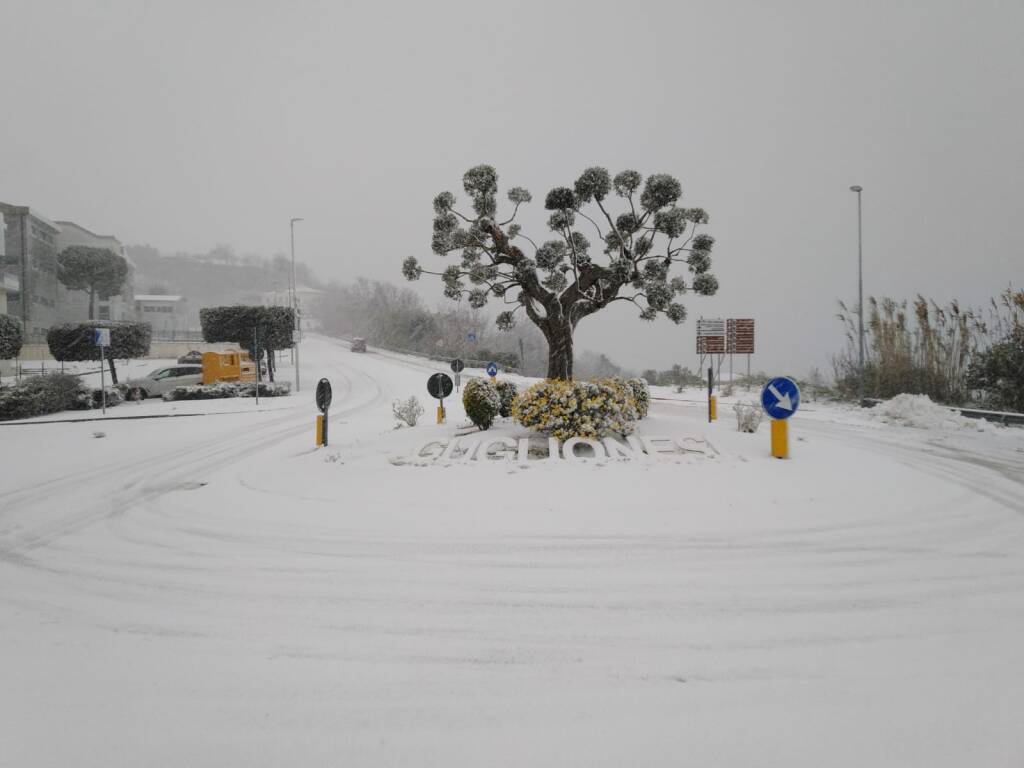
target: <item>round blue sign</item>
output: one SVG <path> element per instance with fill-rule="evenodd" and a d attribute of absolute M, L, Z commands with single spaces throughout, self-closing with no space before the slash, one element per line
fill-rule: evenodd
<path fill-rule="evenodd" d="M 768 381 L 761 392 L 761 403 L 764 410 L 771 419 L 786 419 L 793 415 L 799 407 L 800 397 L 799 389 L 795 381 L 787 377 L 777 377 Z"/>
<path fill-rule="evenodd" d="M 472 342 L 476 342 L 477 338 L 476 332 L 472 331 L 467 334 L 468 341 Z"/>
<path fill-rule="evenodd" d="M 489 362 L 486 367 L 486 371 L 489 376 L 496 376 L 498 372 L 498 368 L 497 364 L 493 362 Z"/>

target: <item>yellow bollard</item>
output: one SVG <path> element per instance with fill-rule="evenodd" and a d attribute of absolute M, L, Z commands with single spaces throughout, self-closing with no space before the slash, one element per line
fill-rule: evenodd
<path fill-rule="evenodd" d="M 437 408 L 437 424 L 445 424 L 445 415 L 444 411 L 443 406 L 439 405 Z"/>
<path fill-rule="evenodd" d="M 709 395 L 709 421 L 717 421 L 717 396 L 713 395 Z"/>
<path fill-rule="evenodd" d="M 323 445 L 323 415 L 319 415 L 316 417 L 315 434 L 316 446 L 320 446 Z"/>
<path fill-rule="evenodd" d="M 776 458 L 789 459 L 788 442 L 788 421 L 783 419 L 773 419 L 771 422 L 771 455 Z"/>

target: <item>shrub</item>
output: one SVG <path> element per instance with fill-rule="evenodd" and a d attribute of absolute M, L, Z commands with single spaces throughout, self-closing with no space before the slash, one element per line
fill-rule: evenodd
<path fill-rule="evenodd" d="M 496 382 L 496 387 L 500 400 L 499 414 L 503 417 L 510 417 L 514 401 L 518 393 L 518 389 L 515 383 L 504 379 Z"/>
<path fill-rule="evenodd" d="M 650 402 L 650 394 L 647 382 L 643 379 L 639 378 L 631 378 L 626 382 L 630 388 L 635 406 L 638 414 L 638 419 L 646 418 L 649 410 Z"/>
<path fill-rule="evenodd" d="M 14 318 L 0 313 L 0 360 L 16 358 L 20 353 L 23 342 L 23 333 L 20 323 Z"/>
<path fill-rule="evenodd" d="M 392 406 L 394 416 L 397 421 L 402 422 L 411 427 L 416 425 L 419 417 L 424 413 L 424 409 L 419 400 L 414 396 L 410 396 L 407 400 L 403 401 L 398 399 L 394 400 Z M 397 426 L 401 427 L 401 422 Z"/>
<path fill-rule="evenodd" d="M 92 404 L 92 393 L 83 386 L 79 378 L 75 375 L 54 373 L 29 378 L 13 386 L 0 389 L 0 420 L 23 419 L 54 413 L 65 410 L 90 408 Z"/>
<path fill-rule="evenodd" d="M 748 433 L 756 433 L 763 415 L 762 409 L 758 403 L 738 403 L 733 405 L 737 418 L 737 427 L 738 431 Z"/>
<path fill-rule="evenodd" d="M 106 389 L 106 407 L 113 407 L 125 402 L 125 392 L 119 387 L 114 387 L 108 386 Z M 93 408 L 101 408 L 103 404 L 103 390 L 100 388 L 94 388 L 91 393 L 91 402 Z"/>
<path fill-rule="evenodd" d="M 574 382 L 549 379 L 529 387 L 516 400 L 513 407 L 513 418 L 523 426 L 547 433 L 561 441 L 574 437 L 595 439 L 614 434 L 626 435 L 633 432 L 638 412 L 629 386 L 619 378 L 585 382 Z"/>
<path fill-rule="evenodd" d="M 177 387 L 164 394 L 162 398 L 166 401 L 221 399 L 239 397 L 256 397 L 256 382 L 218 382 L 211 385 L 189 385 Z M 290 395 L 290 382 L 259 382 L 259 397 L 273 397 Z"/>
<path fill-rule="evenodd" d="M 968 382 L 970 387 L 984 391 L 984 404 L 992 408 L 1024 412 L 1024 325 L 1012 330 L 1005 338 L 995 343 L 986 350 L 979 352 L 968 368 Z"/>
<path fill-rule="evenodd" d="M 463 391 L 463 402 L 467 416 L 481 430 L 489 429 L 500 412 L 501 404 L 501 398 L 495 385 L 483 379 L 469 379 Z"/>

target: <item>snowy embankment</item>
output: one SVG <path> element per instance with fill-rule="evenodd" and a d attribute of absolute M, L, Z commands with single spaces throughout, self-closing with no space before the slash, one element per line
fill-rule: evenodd
<path fill-rule="evenodd" d="M 268 402 L 277 409 L 186 419 L 108 422 L 97 440 L 95 423 L 10 427 L 0 434 L 0 666 L 5 682 L 0 695 L 0 765 L 579 765 L 1014 766 L 1024 758 L 1018 722 L 1024 699 L 1024 430 L 905 429 L 859 411 L 811 403 L 792 420 L 792 461 L 770 459 L 766 423 L 756 435 L 738 434 L 731 408 L 707 425 L 702 402 L 656 400 L 639 436 L 704 439 L 717 450 L 598 464 L 543 460 L 417 460 L 417 448 L 454 440 L 465 421 L 458 399 L 448 401 L 448 424 L 436 425 L 424 385 L 435 365 L 389 353 L 354 354 L 336 342 L 314 338 L 303 348 L 303 392 Z M 314 450 L 312 386 L 321 375 L 332 380 L 331 447 Z M 428 409 L 416 428 L 394 429 L 390 401 L 415 393 Z M 487 436 L 524 437 L 525 431 L 503 420 Z M 152 405 L 222 408 L 215 402 Z"/>

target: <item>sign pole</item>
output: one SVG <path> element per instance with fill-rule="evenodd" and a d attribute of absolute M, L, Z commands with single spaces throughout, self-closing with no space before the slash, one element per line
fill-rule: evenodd
<path fill-rule="evenodd" d="M 106 409 L 105 382 L 105 375 L 104 366 L 105 364 L 104 347 L 101 343 L 100 348 L 101 372 L 101 406 L 103 415 L 105 415 Z"/>
<path fill-rule="evenodd" d="M 709 423 L 715 421 L 717 417 L 716 399 L 713 393 L 714 373 L 713 366 L 709 366 L 708 371 L 708 419 Z"/>

